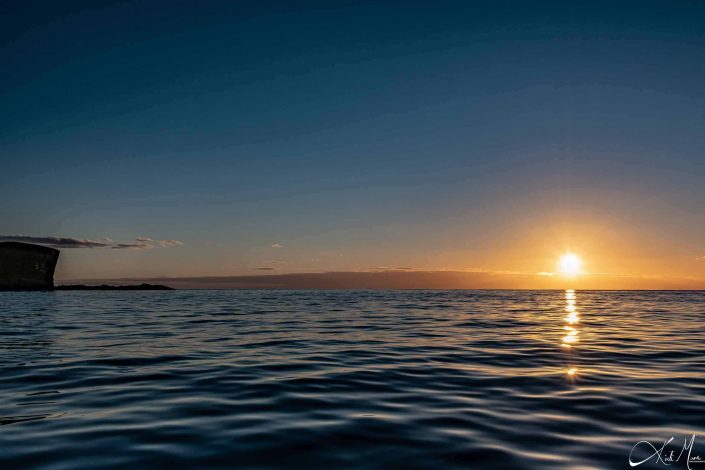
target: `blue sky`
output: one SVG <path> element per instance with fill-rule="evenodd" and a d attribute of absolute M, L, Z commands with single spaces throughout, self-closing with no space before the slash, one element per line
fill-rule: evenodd
<path fill-rule="evenodd" d="M 184 245 L 141 250 L 63 249 L 59 275 L 65 277 L 247 274 L 263 267 L 285 272 L 393 267 L 534 271 L 550 269 L 554 252 L 569 246 L 594 259 L 593 270 L 705 275 L 705 208 L 705 4 L 698 2 L 438 2 L 175 2 L 9 2 L 0 21 L 0 107 L 0 205 L 1 235 L 56 236 L 134 242 L 137 237 L 181 241 Z"/>

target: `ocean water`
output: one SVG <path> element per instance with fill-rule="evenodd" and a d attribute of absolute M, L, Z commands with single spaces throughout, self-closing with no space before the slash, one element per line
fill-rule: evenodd
<path fill-rule="evenodd" d="M 496 291 L 173 291 L 165 292 L 90 292 L 0 293 L 0 468 L 129 468 L 472 468 L 485 469 L 626 468 L 648 457 L 672 436 L 674 440 L 659 454 L 636 468 L 705 468 L 696 457 L 705 458 L 705 292 Z M 674 458 L 694 434 L 689 456 L 666 467 L 669 450 Z"/>

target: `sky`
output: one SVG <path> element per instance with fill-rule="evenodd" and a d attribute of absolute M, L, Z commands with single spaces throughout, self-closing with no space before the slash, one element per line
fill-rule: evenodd
<path fill-rule="evenodd" d="M 492 275 L 494 287 L 554 286 L 557 259 L 567 251 L 581 256 L 585 275 L 570 281 L 586 286 L 705 289 L 705 2 L 652 0 L 596 2 L 410 2 L 176 2 L 3 2 L 0 37 L 0 239 L 34 241 L 62 248 L 56 279 L 184 278 L 328 273 L 473 273 L 462 286 L 486 286 L 472 280 Z"/>

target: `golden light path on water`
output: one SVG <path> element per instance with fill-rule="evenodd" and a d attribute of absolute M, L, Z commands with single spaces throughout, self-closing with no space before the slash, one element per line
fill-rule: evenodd
<path fill-rule="evenodd" d="M 578 328 L 580 319 L 576 303 L 577 298 L 575 290 L 568 288 L 565 292 L 565 308 L 566 314 L 564 318 L 564 329 L 565 333 L 562 338 L 561 345 L 571 356 L 574 352 L 574 348 L 579 341 L 579 330 Z M 573 381 L 577 378 L 578 370 L 574 364 L 570 364 L 566 373 L 569 380 Z"/>

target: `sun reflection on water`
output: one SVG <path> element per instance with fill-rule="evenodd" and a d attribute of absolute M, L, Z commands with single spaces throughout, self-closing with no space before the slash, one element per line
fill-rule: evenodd
<path fill-rule="evenodd" d="M 564 319 L 566 323 L 564 327 L 566 333 L 562 340 L 562 346 L 565 348 L 571 348 L 573 344 L 579 342 L 579 332 L 576 326 L 579 322 L 579 317 L 576 305 L 576 295 L 574 290 L 570 289 L 565 291 L 565 298 L 566 304 L 565 309 L 567 313 Z"/>
<path fill-rule="evenodd" d="M 572 353 L 575 346 L 579 341 L 579 332 L 578 325 L 580 321 L 579 314 L 576 303 L 576 294 L 574 289 L 567 289 L 565 292 L 565 307 L 566 315 L 564 318 L 565 323 L 564 328 L 565 333 L 562 338 L 561 345 L 564 349 L 568 350 Z M 578 371 L 577 367 L 570 365 L 566 372 L 568 380 L 574 381 L 578 375 Z"/>

